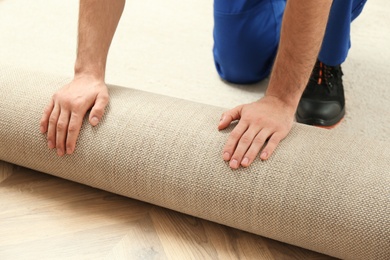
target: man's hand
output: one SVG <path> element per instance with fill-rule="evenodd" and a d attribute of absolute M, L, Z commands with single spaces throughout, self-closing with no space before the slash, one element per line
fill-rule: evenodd
<path fill-rule="evenodd" d="M 52 99 L 45 109 L 40 124 L 40 130 L 43 134 L 47 132 L 48 146 L 50 149 L 57 148 L 57 154 L 60 156 L 73 153 L 75 149 L 76 143 L 82 124 L 84 117 L 89 109 L 91 109 L 89 121 L 92 126 L 96 126 L 102 118 L 105 108 L 109 101 L 109 97 L 107 87 L 104 82 L 107 57 L 110 45 L 125 5 L 125 0 L 118 0 L 114 1 L 106 0 L 80 0 L 78 33 L 77 56 L 75 66 L 75 76 L 72 82 L 65 86 L 53 95 Z"/>
<path fill-rule="evenodd" d="M 109 101 L 109 97 L 107 87 L 102 80 L 98 80 L 91 76 L 78 76 L 70 83 L 62 88 L 54 94 L 50 102 L 46 107 L 40 122 L 40 131 L 47 134 L 48 146 L 50 149 L 57 148 L 57 154 L 60 156 L 73 153 L 80 130 L 82 125 L 83 119 L 88 110 L 91 109 L 89 121 L 92 126 L 96 126 L 99 122 Z"/>
<path fill-rule="evenodd" d="M 294 117 L 295 107 L 290 106 L 278 98 L 273 96 L 266 96 L 258 101 L 248 104 L 239 106 L 224 113 L 218 126 L 219 130 L 225 129 L 232 121 L 239 120 L 237 126 L 233 129 L 223 150 L 223 160 L 230 161 L 229 166 L 235 170 L 241 166 L 247 167 L 253 162 L 262 149 L 260 159 L 265 160 L 269 158 L 281 140 L 285 138 L 292 128 Z"/>
<path fill-rule="evenodd" d="M 287 1 L 282 24 L 280 41 L 277 55 L 275 60 L 268 87 L 265 97 L 258 101 L 247 105 L 242 105 L 224 113 L 218 128 L 224 130 L 233 120 L 239 120 L 238 124 L 231 133 L 223 150 L 223 159 L 230 162 L 230 168 L 237 169 L 240 165 L 247 167 L 253 162 L 258 153 L 262 150 L 260 157 L 263 160 L 267 160 L 281 140 L 285 138 L 291 129 L 296 108 L 307 83 L 321 46 L 332 3 L 332 0 L 302 1 Z"/>

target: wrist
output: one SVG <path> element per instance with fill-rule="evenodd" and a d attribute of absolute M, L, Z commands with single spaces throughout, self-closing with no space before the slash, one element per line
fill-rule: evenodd
<path fill-rule="evenodd" d="M 265 94 L 266 97 L 271 97 L 276 98 L 282 102 L 288 107 L 294 110 L 295 111 L 299 103 L 302 94 L 302 90 L 301 92 L 297 87 L 296 91 L 289 91 L 284 88 L 274 88 L 271 86 L 269 86 Z"/>
<path fill-rule="evenodd" d="M 75 79 L 80 78 L 90 78 L 96 81 L 100 81 L 104 82 L 105 80 L 104 73 L 101 73 L 94 70 L 75 70 L 74 77 Z"/>
<path fill-rule="evenodd" d="M 274 93 L 266 93 L 264 97 L 265 98 L 274 100 L 274 102 L 276 102 L 288 112 L 290 113 L 288 114 L 295 114 L 299 101 L 299 99 L 295 99 L 287 98 L 283 96 L 277 95 L 272 94 Z"/>
<path fill-rule="evenodd" d="M 307 71 L 300 66 L 296 65 L 296 60 L 291 57 L 286 50 L 280 50 L 276 58 L 272 72 L 270 78 L 267 90 L 265 94 L 267 96 L 272 96 L 277 98 L 290 107 L 296 109 L 298 105 L 303 92 L 305 88 L 310 75 L 310 71 Z M 309 64 L 308 67 L 312 67 Z"/>
<path fill-rule="evenodd" d="M 83 81 L 86 80 L 90 82 L 99 82 L 103 83 L 105 82 L 104 77 L 100 73 L 96 73 L 95 71 L 88 70 L 84 70 L 76 71 L 75 69 L 74 80 L 81 81 L 79 80 Z"/>
<path fill-rule="evenodd" d="M 101 63 L 88 62 L 84 62 L 80 59 L 78 59 L 75 64 L 74 71 L 75 78 L 81 77 L 85 77 L 85 76 L 93 78 L 96 80 L 104 81 L 105 79 L 105 64 Z"/>

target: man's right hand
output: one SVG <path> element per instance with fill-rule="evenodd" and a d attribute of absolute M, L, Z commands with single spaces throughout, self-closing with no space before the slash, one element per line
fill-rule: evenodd
<path fill-rule="evenodd" d="M 40 122 L 40 131 L 47 134 L 48 147 L 51 149 L 56 148 L 59 156 L 66 154 L 72 154 L 75 149 L 76 143 L 83 121 L 84 117 L 89 109 L 91 109 L 89 117 L 89 121 L 92 126 L 96 126 L 102 118 L 106 107 L 109 101 L 109 96 L 107 87 L 104 81 L 88 75 L 77 76 L 68 84 L 63 87 L 52 96 L 51 100 L 45 109 Z"/>
<path fill-rule="evenodd" d="M 56 148 L 59 156 L 66 154 L 72 154 L 75 149 L 76 143 L 82 124 L 84 117 L 89 109 L 91 109 L 89 121 L 92 126 L 96 126 L 102 118 L 105 108 L 109 101 L 109 96 L 106 84 L 104 83 L 106 62 L 109 48 L 114 34 L 124 8 L 125 0 L 118 0 L 114 1 L 108 0 L 80 0 L 78 33 L 77 56 L 75 66 L 75 76 L 71 83 L 67 84 L 54 94 L 50 102 L 45 109 L 40 124 L 40 131 L 47 134 L 48 145 L 51 149 Z"/>

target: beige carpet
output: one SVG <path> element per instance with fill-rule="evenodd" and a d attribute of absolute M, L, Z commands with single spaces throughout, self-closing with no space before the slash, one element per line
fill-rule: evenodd
<path fill-rule="evenodd" d="M 127 1 L 125 9 L 110 51 L 107 72 L 107 82 L 114 84 L 162 94 L 227 108 L 258 99 L 264 93 L 266 82 L 251 86 L 244 87 L 226 84 L 220 81 L 214 68 L 212 57 L 212 1 L 200 0 L 181 1 L 177 0 L 168 0 L 158 4 L 151 0 Z M 390 52 L 386 47 L 390 41 L 390 18 L 387 13 L 390 8 L 390 3 L 384 0 L 368 1 L 361 16 L 353 23 L 352 34 L 352 47 L 348 60 L 344 65 L 347 113 L 344 123 L 334 131 L 344 131 L 356 133 L 384 141 L 390 137 L 390 107 L 389 68 Z M 78 1 L 42 1 L 2 0 L 0 4 L 0 24 L 1 46 L 0 51 L 1 63 L 13 65 L 20 68 L 35 69 L 60 75 L 71 76 L 75 59 Z"/>
<path fill-rule="evenodd" d="M 212 41 L 211 36 L 212 24 L 211 3 L 204 1 L 181 2 L 173 0 L 157 7 L 153 1 L 128 2 L 118 33 L 114 41 L 108 67 L 108 82 L 116 84 L 228 108 L 246 102 L 252 101 L 261 96 L 265 89 L 266 82 L 246 87 L 227 85 L 219 80 L 213 68 L 211 52 Z M 338 143 L 331 137 L 353 136 L 357 143 L 352 146 L 351 139 L 346 147 L 339 146 L 343 151 L 353 147 L 354 151 L 361 145 L 362 159 L 367 152 L 369 160 L 365 167 L 374 175 L 378 158 L 388 158 L 387 142 L 389 144 L 389 90 L 387 86 L 389 73 L 386 67 L 389 55 L 384 46 L 389 40 L 389 19 L 385 13 L 387 3 L 381 0 L 381 4 L 369 2 L 362 16 L 353 26 L 353 47 L 350 57 L 344 66 L 347 101 L 347 117 L 341 126 L 326 134 L 331 142 Z M 77 10 L 77 2 L 65 2 L 55 1 L 48 3 L 41 1 L 30 3 L 19 1 L 0 1 L 0 35 L 5 36 L 4 47 L 0 49 L 1 65 L 37 70 L 67 76 L 71 76 L 75 50 L 75 34 Z M 345 165 L 341 168 L 342 163 L 335 168 L 340 169 L 349 169 L 354 165 Z M 332 254 L 319 246 L 315 250 Z M 382 157 L 375 158 L 373 151 L 378 152 Z M 383 192 L 388 192 L 387 186 L 385 182 Z M 299 135 L 300 131 L 295 131 L 294 136 Z M 315 140 L 315 136 L 311 136 L 308 140 Z M 384 167 L 389 164 L 381 160 Z M 252 231 L 249 227 L 238 227 Z M 383 230 L 388 230 L 389 226 L 385 225 Z M 294 244 L 294 239 L 286 240 Z M 340 252 L 334 256 L 344 256 Z M 331 148 L 328 152 L 334 156 Z M 337 160 L 342 158 L 327 157 Z M 372 147 L 376 143 L 381 145 Z"/>
<path fill-rule="evenodd" d="M 91 127 L 85 120 L 78 144 L 78 148 L 72 156 L 58 157 L 55 151 L 47 149 L 45 136 L 30 126 L 38 123 L 46 101 L 67 79 L 37 72 L 33 73 L 4 68 L 7 76 L 0 76 L 2 82 L 0 112 L 0 159 L 12 163 L 125 196 L 133 198 L 284 242 L 336 257 L 348 259 L 386 259 L 390 257 L 389 245 L 390 227 L 389 187 L 390 179 L 390 149 L 389 142 L 379 142 L 350 134 L 333 132 L 304 125 L 297 124 L 270 159 L 264 162 L 257 160 L 249 168 L 232 171 L 220 157 L 221 150 L 231 129 L 219 132 L 214 129 L 223 110 L 217 107 L 131 89 L 110 86 L 111 102 L 99 127 Z M 361 143 L 368 150 L 362 155 Z"/>

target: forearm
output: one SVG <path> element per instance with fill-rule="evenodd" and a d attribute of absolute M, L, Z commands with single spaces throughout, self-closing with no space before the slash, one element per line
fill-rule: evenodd
<path fill-rule="evenodd" d="M 281 32 L 281 36 L 279 48 L 275 61 L 268 88 L 266 95 L 277 97 L 295 109 L 304 90 L 307 83 L 316 60 L 322 43 L 331 6 L 333 0 L 319 0 L 315 1 L 297 0 L 289 0 L 287 3 L 282 24 Z"/>
<path fill-rule="evenodd" d="M 75 65 L 75 76 L 82 74 L 87 74 L 104 81 L 107 56 L 111 42 L 125 5 L 125 0 L 80 0 L 78 34 L 78 44 L 77 57 Z"/>

